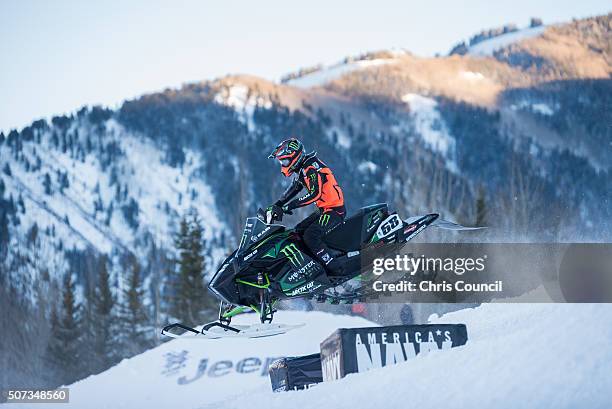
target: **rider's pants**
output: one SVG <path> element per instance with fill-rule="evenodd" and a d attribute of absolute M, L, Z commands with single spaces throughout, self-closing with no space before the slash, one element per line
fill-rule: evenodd
<path fill-rule="evenodd" d="M 303 238 L 306 245 L 317 258 L 324 264 L 328 264 L 331 260 L 329 249 L 323 240 L 323 235 L 344 220 L 346 212 L 344 206 L 324 210 L 318 209 L 297 225 L 295 229 Z"/>

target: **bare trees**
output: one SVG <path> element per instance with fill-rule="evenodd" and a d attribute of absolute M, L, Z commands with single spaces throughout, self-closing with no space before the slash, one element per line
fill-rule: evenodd
<path fill-rule="evenodd" d="M 507 184 L 499 189 L 497 203 L 500 214 L 499 220 L 507 235 L 513 237 L 525 237 L 531 234 L 530 229 L 535 233 L 537 231 L 534 227 L 543 225 L 545 215 L 543 193 L 544 183 L 532 174 L 529 174 L 525 163 L 521 161 L 519 156 L 514 153 L 507 160 L 508 171 Z"/>

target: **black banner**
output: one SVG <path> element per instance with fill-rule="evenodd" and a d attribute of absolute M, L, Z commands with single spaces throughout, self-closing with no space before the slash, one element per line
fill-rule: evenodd
<path fill-rule="evenodd" d="M 329 381 L 342 378 L 348 374 L 361 372 L 406 361 L 418 354 L 426 353 L 432 350 L 442 350 L 464 345 L 467 341 L 467 330 L 465 324 L 428 324 L 426 325 L 408 325 L 346 329 L 338 329 L 329 337 L 321 343 L 321 359 L 323 381 Z"/>
<path fill-rule="evenodd" d="M 269 369 L 269 373 L 273 391 L 276 392 L 305 389 L 315 384 L 322 382 L 321 354 L 318 353 L 310 355 L 297 357 L 282 358 L 274 362 Z"/>

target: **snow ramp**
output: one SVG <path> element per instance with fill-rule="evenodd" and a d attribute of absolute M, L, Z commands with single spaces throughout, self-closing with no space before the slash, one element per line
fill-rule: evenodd
<path fill-rule="evenodd" d="M 70 403 L 60 405 L 62 409 L 120 409 L 158 408 L 165 409 L 197 408 L 210 402 L 227 400 L 238 392 L 263 393 L 272 393 L 268 370 L 271 363 L 280 357 L 311 354 L 319 352 L 320 342 L 340 327 L 366 327 L 374 324 L 362 318 L 318 312 L 280 311 L 275 314 L 275 322 L 288 324 L 305 323 L 305 326 L 279 336 L 247 339 L 175 339 L 122 362 L 102 373 L 87 378 L 69 386 Z M 257 322 L 259 317 L 254 314 L 246 314 L 234 318 L 231 323 L 242 324 Z M 20 409 L 24 407 L 58 409 L 58 404 L 35 404 L 31 405 L 19 404 Z"/>
<path fill-rule="evenodd" d="M 452 408 L 610 408 L 612 398 L 612 304 L 489 304 L 430 318 L 430 324 L 465 323 L 469 334 L 468 344 L 456 348 L 431 351 L 394 365 L 349 375 L 344 378 L 316 385 L 307 390 L 272 393 L 267 365 L 277 357 L 310 354 L 319 351 L 320 343 L 338 328 L 372 327 L 372 323 L 360 318 L 317 312 L 278 312 L 274 320 L 290 323 L 305 322 L 306 326 L 283 335 L 269 338 L 212 340 L 176 339 L 123 362 L 107 371 L 70 385 L 70 403 L 60 405 L 65 408 L 279 409 L 295 408 L 306 409 L 331 408 L 335 409 Z M 58 405 L 35 404 L 28 407 L 39 409 Z M 257 317 L 245 316 L 236 321 L 250 321 Z"/>
<path fill-rule="evenodd" d="M 474 309 L 461 310 L 429 321 L 433 323 L 466 323 L 470 338 L 465 346 L 446 350 L 433 351 L 399 364 L 350 375 L 342 379 L 317 385 L 307 390 L 272 393 L 269 388 L 243 390 L 237 385 L 234 396 L 218 401 L 203 400 L 198 409 L 271 409 L 370 408 L 375 409 L 406 408 L 493 408 L 497 409 L 522 407 L 541 408 L 609 408 L 612 401 L 612 304 L 487 304 Z"/>

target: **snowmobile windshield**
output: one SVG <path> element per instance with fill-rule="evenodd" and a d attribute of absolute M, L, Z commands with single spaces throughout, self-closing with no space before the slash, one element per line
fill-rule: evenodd
<path fill-rule="evenodd" d="M 236 304 L 240 302 L 236 297 L 237 293 L 235 279 L 235 271 L 234 260 L 235 252 L 226 258 L 218 270 L 210 281 L 208 287 L 217 297 L 225 302 L 232 304 Z"/>
<path fill-rule="evenodd" d="M 254 217 L 249 217 L 246 221 L 237 254 L 241 254 L 252 245 L 273 233 L 284 230 L 284 226 L 275 224 L 268 225 L 258 218 Z"/>

